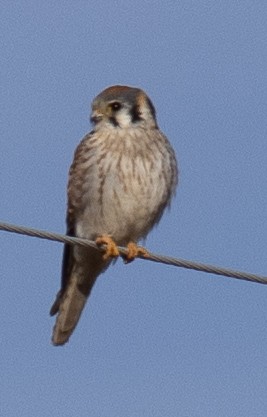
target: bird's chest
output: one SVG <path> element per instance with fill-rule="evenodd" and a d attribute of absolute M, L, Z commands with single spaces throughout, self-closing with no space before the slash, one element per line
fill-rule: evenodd
<path fill-rule="evenodd" d="M 161 202 L 162 195 L 164 194 L 166 185 L 163 180 L 162 171 L 162 163 L 161 155 L 154 155 L 147 149 L 143 146 L 139 147 L 128 142 L 124 142 L 123 145 L 115 149 L 114 144 L 108 147 L 100 147 L 91 158 L 87 168 L 84 173 L 83 192 L 82 198 L 84 210 L 83 215 L 84 222 L 91 231 L 94 227 L 98 234 L 105 233 L 109 233 L 115 236 L 120 236 L 118 239 L 124 240 L 122 234 L 130 230 L 134 238 L 138 239 L 143 235 L 142 231 L 146 228 L 152 213 L 156 212 Z"/>
<path fill-rule="evenodd" d="M 129 151 L 118 155 L 117 153 L 109 152 L 96 158 L 94 162 L 86 174 L 84 201 L 85 206 L 93 205 L 101 211 L 116 209 L 119 207 L 122 212 L 130 213 L 131 209 L 135 210 L 137 206 L 146 206 L 155 193 L 155 189 L 159 186 L 161 168 L 158 162 L 160 162 Z"/>

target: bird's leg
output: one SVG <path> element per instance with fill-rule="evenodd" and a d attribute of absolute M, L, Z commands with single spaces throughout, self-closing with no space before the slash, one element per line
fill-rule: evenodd
<path fill-rule="evenodd" d="M 99 236 L 95 241 L 98 246 L 105 245 L 106 245 L 105 250 L 103 257 L 104 260 L 108 260 L 110 258 L 114 258 L 119 256 L 120 254 L 117 246 L 113 239 L 108 235 L 101 235 L 103 236 Z"/>
<path fill-rule="evenodd" d="M 122 255 L 123 258 L 125 263 L 129 263 L 133 261 L 137 256 L 148 257 L 149 255 L 148 251 L 144 248 L 139 246 L 135 243 L 133 242 L 129 242 L 127 245 L 127 247 L 128 251 L 126 255 Z"/>

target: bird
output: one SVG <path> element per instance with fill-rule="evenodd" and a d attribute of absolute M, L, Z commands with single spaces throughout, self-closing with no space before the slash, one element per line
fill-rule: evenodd
<path fill-rule="evenodd" d="M 152 229 L 160 220 L 165 209 L 170 206 L 171 200 L 175 194 L 178 181 L 178 166 L 174 150 L 167 138 L 158 127 L 155 108 L 150 98 L 142 89 L 130 86 L 114 85 L 105 89 L 93 99 L 91 117 L 92 131 L 85 136 L 76 149 L 69 173 L 67 193 L 68 199 L 66 220 L 67 226 L 67 235 L 94 240 L 99 247 L 105 247 L 105 252 L 95 248 L 76 245 L 65 244 L 63 253 L 61 287 L 51 308 L 50 315 L 57 315 L 52 336 L 52 344 L 56 346 L 66 344 L 75 328 L 96 280 L 119 255 L 118 246 L 127 246 L 127 251 L 124 260 L 129 263 L 139 255 L 147 256 L 146 250 L 138 245 L 139 241 L 145 238 Z"/>

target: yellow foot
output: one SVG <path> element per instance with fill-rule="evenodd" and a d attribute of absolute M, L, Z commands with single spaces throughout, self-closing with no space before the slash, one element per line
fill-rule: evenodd
<path fill-rule="evenodd" d="M 148 251 L 144 248 L 136 245 L 137 244 L 133 242 L 129 242 L 127 245 L 128 250 L 127 254 L 122 256 L 124 260 L 125 263 L 129 263 L 133 261 L 137 256 L 148 257 L 149 255 Z"/>
<path fill-rule="evenodd" d="M 106 245 L 105 252 L 102 259 L 107 260 L 110 258 L 114 258 L 119 256 L 120 254 L 116 244 L 111 237 L 107 235 L 103 235 L 103 236 L 98 237 L 95 241 L 98 246 L 105 245 Z"/>

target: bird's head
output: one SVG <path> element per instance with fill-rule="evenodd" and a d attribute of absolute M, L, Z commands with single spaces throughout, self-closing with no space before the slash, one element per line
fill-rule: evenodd
<path fill-rule="evenodd" d="M 122 128 L 147 127 L 157 127 L 155 109 L 151 101 L 144 91 L 137 88 L 117 85 L 109 87 L 104 90 L 93 100 L 92 106 L 91 121 L 94 125 L 94 129 L 98 129 L 104 127 Z"/>

